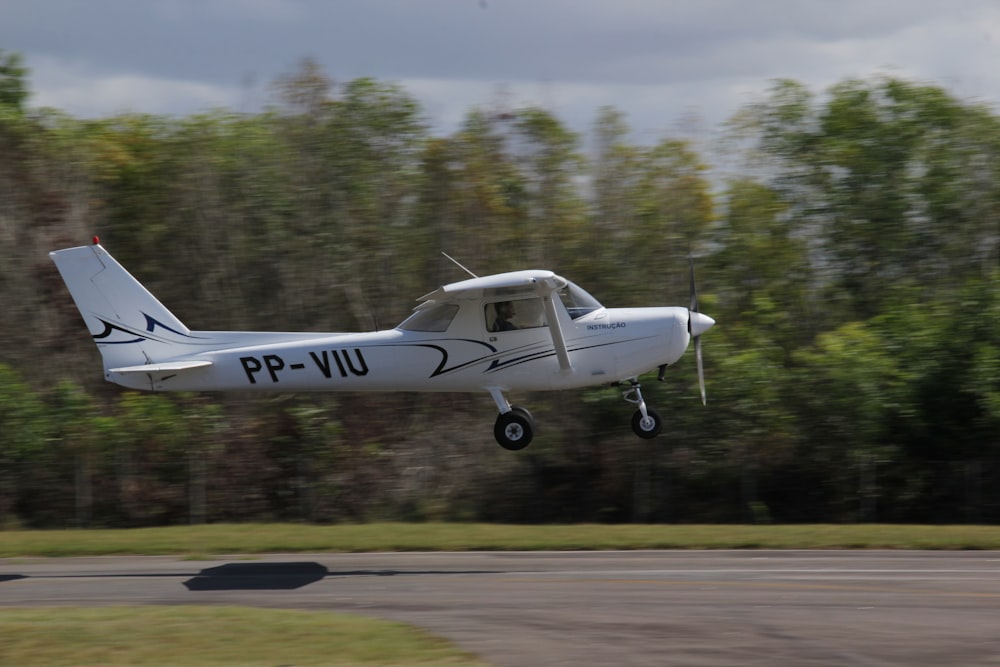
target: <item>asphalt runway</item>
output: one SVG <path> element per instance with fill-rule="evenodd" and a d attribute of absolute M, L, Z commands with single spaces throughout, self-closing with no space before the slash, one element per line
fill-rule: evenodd
<path fill-rule="evenodd" d="M 301 554 L 195 561 L 163 557 L 117 557 L 46 559 L 0 559 L 0 606 L 221 604 L 347 612 L 401 621 L 430 630 L 498 667 L 549 665 L 599 666 L 648 665 L 872 665 L 1000 665 L 1000 552 L 812 551 L 640 551 L 550 553 L 524 552 L 344 554 Z"/>

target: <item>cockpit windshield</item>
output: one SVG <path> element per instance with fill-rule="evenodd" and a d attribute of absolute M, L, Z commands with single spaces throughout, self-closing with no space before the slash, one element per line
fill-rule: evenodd
<path fill-rule="evenodd" d="M 572 282 L 567 281 L 566 286 L 557 291 L 570 317 L 574 320 L 603 307 L 595 298 L 579 286 Z"/>

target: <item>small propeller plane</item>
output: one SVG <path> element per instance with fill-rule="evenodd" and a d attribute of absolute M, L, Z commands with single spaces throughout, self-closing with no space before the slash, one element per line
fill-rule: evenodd
<path fill-rule="evenodd" d="M 604 308 L 595 298 L 574 283 L 548 270 L 524 270 L 470 278 L 443 286 L 421 298 L 413 313 L 394 329 L 363 333 L 322 333 L 199 331 L 189 329 L 112 257 L 95 237 L 92 244 L 50 252 L 102 356 L 105 379 L 129 388 L 156 391 L 249 390 L 272 391 L 338 391 L 489 392 L 499 412 L 493 432 L 498 443 L 508 450 L 521 450 L 531 442 L 536 425 L 528 410 L 509 403 L 506 394 L 513 391 L 552 390 L 598 385 L 627 386 L 622 397 L 636 406 L 631 428 L 640 438 L 653 438 L 662 430 L 662 418 L 644 402 L 638 376 L 657 367 L 661 381 L 666 367 L 676 362 L 694 340 L 702 403 L 705 393 L 700 337 L 716 323 L 699 311 L 692 262 L 690 307 Z"/>

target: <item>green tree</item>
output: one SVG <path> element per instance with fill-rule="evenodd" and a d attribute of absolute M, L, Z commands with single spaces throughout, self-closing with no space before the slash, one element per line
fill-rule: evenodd
<path fill-rule="evenodd" d="M 30 473 L 35 457 L 46 448 L 49 437 L 49 426 L 42 401 L 25 383 L 18 372 L 4 364 L 0 364 L 0 502 L 0 523 L 16 522 L 14 514 L 20 495 L 24 475 Z"/>
<path fill-rule="evenodd" d="M 24 66 L 21 54 L 0 50 L 0 120 L 3 120 L 4 114 L 10 114 L 16 116 L 22 115 L 25 110 L 25 105 L 29 95 L 28 75 L 30 71 Z"/>
<path fill-rule="evenodd" d="M 969 272 L 967 257 L 989 258 L 996 256 L 994 215 L 997 188 L 987 185 L 981 175 L 996 173 L 996 123 L 976 107 L 964 105 L 940 88 L 886 77 L 868 81 L 849 80 L 833 86 L 823 107 L 814 106 L 814 97 L 800 85 L 783 80 L 775 85 L 767 101 L 744 110 L 737 123 L 759 139 L 755 149 L 768 158 L 764 176 L 787 202 L 798 234 L 811 240 L 814 264 L 821 266 L 828 299 L 845 304 L 847 316 L 870 317 L 889 301 L 887 286 L 939 288 L 943 280 Z M 966 210 L 988 214 L 985 224 L 981 215 L 970 221 Z"/>
<path fill-rule="evenodd" d="M 581 268 L 580 281 L 587 280 L 597 290 L 604 285 L 607 297 L 620 298 L 619 294 L 627 294 L 630 288 L 630 276 L 621 271 L 622 261 L 628 257 L 630 232 L 636 227 L 637 210 L 635 205 L 637 184 L 640 176 L 640 157 L 643 149 L 628 142 L 629 128 L 622 112 L 612 107 L 604 107 L 599 112 L 593 129 L 595 147 L 590 164 L 593 193 L 590 208 L 591 217 L 590 232 L 586 242 L 588 248 L 602 248 L 602 253 L 587 253 L 587 263 Z"/>
<path fill-rule="evenodd" d="M 813 312 L 816 307 L 815 295 L 811 293 L 812 269 L 806 240 L 797 236 L 788 203 L 773 189 L 750 180 L 732 181 L 721 198 L 724 211 L 709 236 L 711 246 L 716 249 L 706 267 L 715 288 L 717 318 L 726 322 L 725 332 L 719 334 L 734 342 L 751 342 L 758 338 L 757 330 L 766 330 L 766 339 L 781 345 L 788 356 L 797 346 L 809 344 L 816 333 L 819 319 Z"/>
<path fill-rule="evenodd" d="M 513 249 L 527 266 L 551 266 L 568 272 L 584 263 L 581 256 L 582 244 L 586 239 L 584 208 L 576 183 L 583 172 L 583 159 L 578 150 L 579 139 L 576 134 L 570 131 L 552 114 L 540 108 L 527 108 L 516 112 L 513 122 L 512 151 L 524 185 L 524 197 L 517 223 L 518 234 L 523 238 L 520 248 Z"/>

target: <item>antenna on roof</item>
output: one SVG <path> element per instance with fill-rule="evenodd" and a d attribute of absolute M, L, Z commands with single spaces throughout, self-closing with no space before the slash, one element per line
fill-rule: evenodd
<path fill-rule="evenodd" d="M 478 278 L 479 277 L 463 265 L 453 258 L 443 251 L 440 253 L 474 278 Z"/>

